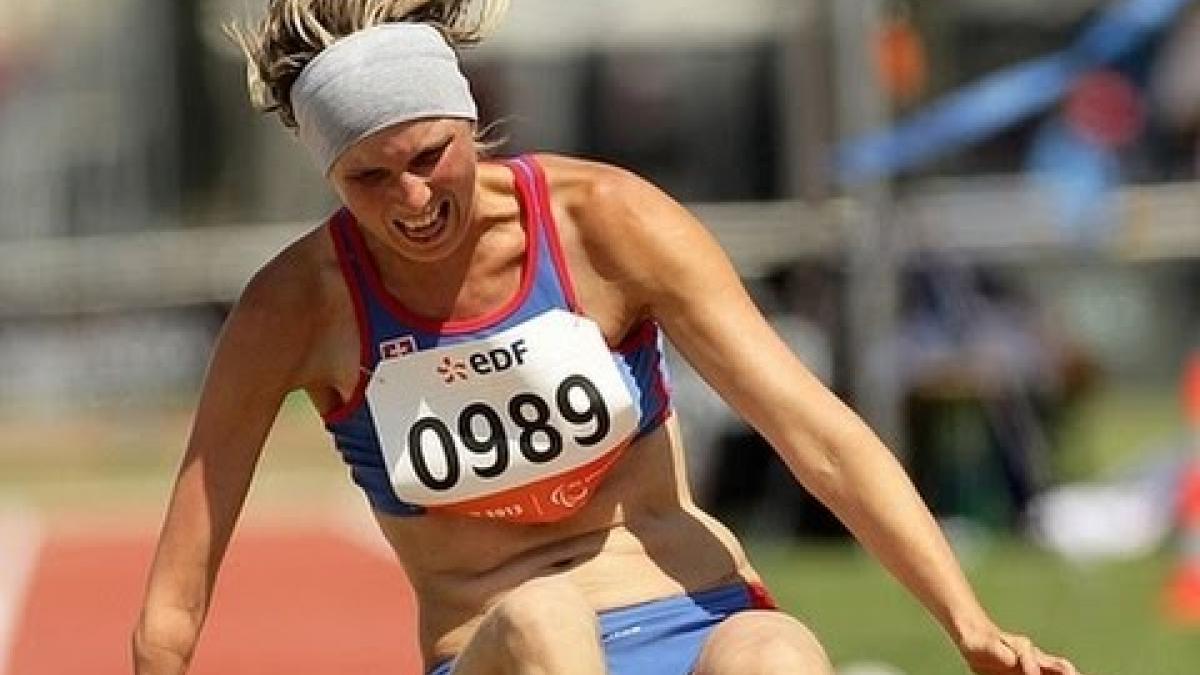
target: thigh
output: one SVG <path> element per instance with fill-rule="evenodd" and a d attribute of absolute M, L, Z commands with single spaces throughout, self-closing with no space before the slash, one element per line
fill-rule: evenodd
<path fill-rule="evenodd" d="M 736 614 L 723 621 L 708 637 L 694 671 L 695 675 L 746 675 L 788 673 L 799 675 L 832 675 L 833 669 L 821 645 L 811 631 L 799 621 L 779 611 L 750 610 Z"/>

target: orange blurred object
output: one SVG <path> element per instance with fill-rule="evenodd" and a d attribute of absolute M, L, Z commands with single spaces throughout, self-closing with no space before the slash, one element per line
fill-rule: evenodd
<path fill-rule="evenodd" d="M 928 77 L 927 61 L 924 46 L 918 31 L 907 17 L 900 15 L 885 19 L 875 38 L 874 50 L 877 71 L 881 86 L 893 102 L 903 104 L 911 103 L 924 92 Z"/>
<path fill-rule="evenodd" d="M 1200 351 L 1191 357 L 1185 365 L 1181 391 L 1184 411 L 1194 430 L 1200 431 Z"/>
<path fill-rule="evenodd" d="M 1178 532 L 1179 559 L 1165 589 L 1165 607 L 1168 619 L 1178 624 L 1200 627 L 1200 458 L 1196 458 L 1185 468 L 1180 481 L 1176 500 Z"/>
<path fill-rule="evenodd" d="M 1179 559 L 1165 587 L 1164 604 L 1167 618 L 1178 624 L 1200 627 L 1200 352 L 1196 352 L 1185 364 L 1181 386 L 1182 405 L 1193 433 L 1194 456 L 1182 470 L 1174 502 L 1178 537 Z"/>
<path fill-rule="evenodd" d="M 1173 623 L 1180 625 L 1200 626 L 1200 565 L 1186 565 L 1177 567 L 1169 581 L 1165 600 L 1167 616 Z"/>

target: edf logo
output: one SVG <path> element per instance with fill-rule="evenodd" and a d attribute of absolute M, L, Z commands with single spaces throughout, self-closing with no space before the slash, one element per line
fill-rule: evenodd
<path fill-rule="evenodd" d="M 454 361 L 445 356 L 436 369 L 447 385 L 468 379 L 468 369 L 478 375 L 487 375 L 505 371 L 515 366 L 523 365 L 525 357 L 528 353 L 528 348 L 524 339 L 519 339 L 507 346 L 472 353 L 463 361 Z"/>
<path fill-rule="evenodd" d="M 467 359 L 472 371 L 480 375 L 502 372 L 515 366 L 524 364 L 524 358 L 528 351 L 524 338 L 513 342 L 507 348 L 503 347 L 492 349 L 485 352 L 472 353 Z"/>

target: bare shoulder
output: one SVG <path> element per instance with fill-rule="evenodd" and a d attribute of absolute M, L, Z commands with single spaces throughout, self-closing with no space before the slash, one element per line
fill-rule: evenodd
<path fill-rule="evenodd" d="M 292 241 L 259 268 L 248 282 L 238 300 L 237 309 L 245 313 L 267 316 L 286 316 L 303 307 L 312 311 L 314 303 L 320 303 L 328 293 L 326 275 L 322 273 L 332 265 L 336 270 L 336 259 L 332 256 L 325 225 L 314 228 Z M 315 314 L 309 311 L 304 314 Z"/>
<path fill-rule="evenodd" d="M 637 227 L 639 209 L 670 198 L 648 181 L 629 170 L 613 165 L 595 161 L 551 154 L 541 154 L 534 156 L 544 169 L 554 201 L 584 226 Z"/>
<path fill-rule="evenodd" d="M 713 242 L 704 227 L 677 201 L 651 182 L 631 171 L 605 163 L 553 155 L 536 155 L 537 160 L 544 167 L 555 206 L 574 230 L 574 234 L 599 270 L 608 277 L 621 279 L 629 292 L 642 294 L 659 292 L 663 283 L 670 280 L 672 269 L 691 253 L 710 249 Z"/>
<path fill-rule="evenodd" d="M 326 227 L 322 225 L 314 228 L 290 243 L 263 265 L 251 278 L 243 290 L 228 319 L 221 340 L 243 355 L 238 361 L 275 369 L 286 376 L 288 389 L 305 385 L 313 370 L 310 361 L 328 327 L 343 318 L 337 309 L 349 305 L 337 292 L 346 293 L 336 282 L 340 278 L 336 256 Z"/>

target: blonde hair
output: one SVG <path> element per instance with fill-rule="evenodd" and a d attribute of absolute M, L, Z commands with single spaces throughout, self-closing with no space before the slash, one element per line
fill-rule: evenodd
<path fill-rule="evenodd" d="M 256 25 L 248 27 L 233 23 L 226 26 L 226 32 L 247 57 L 247 76 L 250 99 L 255 108 L 263 112 L 275 112 L 286 127 L 294 129 L 297 125 L 290 97 L 291 88 L 304 67 L 323 50 L 338 39 L 372 26 L 392 22 L 417 22 L 432 25 L 440 30 L 454 48 L 479 42 L 495 27 L 507 9 L 509 0 L 270 0 L 267 13 Z"/>

